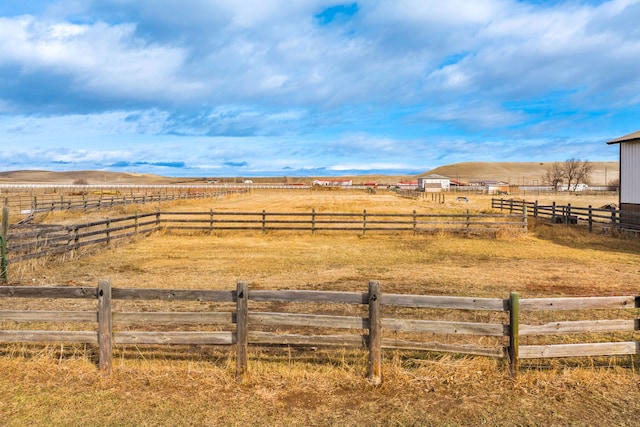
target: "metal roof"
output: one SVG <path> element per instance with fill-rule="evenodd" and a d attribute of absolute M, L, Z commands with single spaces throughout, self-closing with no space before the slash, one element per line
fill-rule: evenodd
<path fill-rule="evenodd" d="M 628 142 L 635 141 L 637 140 L 640 141 L 640 130 L 635 132 L 609 141 L 608 140 L 607 144 L 612 144 Z"/>
<path fill-rule="evenodd" d="M 444 179 L 448 179 L 450 178 L 437 174 L 431 174 L 421 177 L 423 179 L 437 179 L 441 180 Z"/>

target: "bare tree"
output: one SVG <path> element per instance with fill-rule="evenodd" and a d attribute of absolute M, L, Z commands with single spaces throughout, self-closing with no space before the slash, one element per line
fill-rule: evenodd
<path fill-rule="evenodd" d="M 582 183 L 586 184 L 593 170 L 593 165 L 587 160 L 582 161 L 578 159 L 572 158 L 565 161 L 563 165 L 564 175 L 567 180 L 567 190 L 575 190 L 578 184 Z"/>
<path fill-rule="evenodd" d="M 581 166 L 578 173 L 576 177 L 577 181 L 576 184 L 582 183 L 587 184 L 589 183 L 590 176 L 593 171 L 593 164 L 588 161 L 589 160 L 584 160 L 581 164 Z"/>
<path fill-rule="evenodd" d="M 554 162 L 546 171 L 545 175 L 543 177 L 543 181 L 544 183 L 553 187 L 556 192 L 559 184 L 562 183 L 565 176 L 565 172 L 562 164 L 558 163 L 559 162 Z"/>

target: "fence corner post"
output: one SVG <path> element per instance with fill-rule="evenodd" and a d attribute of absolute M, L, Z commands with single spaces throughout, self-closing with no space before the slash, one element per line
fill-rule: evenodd
<path fill-rule="evenodd" d="M 248 336 L 248 284 L 244 281 L 237 282 L 237 301 L 236 324 L 236 342 L 237 348 L 236 371 L 236 382 L 242 382 L 245 380 L 247 371 L 247 358 Z"/>
<path fill-rule="evenodd" d="M 382 353 L 381 338 L 381 324 L 380 297 L 379 282 L 373 280 L 369 282 L 369 293 L 368 297 L 369 313 L 369 355 L 368 380 L 374 385 L 380 385 L 382 381 L 381 362 Z"/>
<path fill-rule="evenodd" d="M 517 376 L 519 357 L 519 294 L 516 292 L 511 292 L 509 299 L 510 322 L 509 327 L 509 346 L 508 351 L 510 362 L 510 370 L 511 376 L 515 378 Z"/>
<path fill-rule="evenodd" d="M 99 356 L 99 367 L 102 372 L 110 375 L 112 367 L 112 353 L 113 349 L 112 326 L 111 281 L 108 279 L 100 279 L 98 285 L 98 334 Z"/>
<path fill-rule="evenodd" d="M 7 240 L 9 233 L 9 206 L 4 206 L 2 209 L 2 219 L 0 231 L 0 277 L 3 283 L 8 283 L 8 265 L 6 257 L 6 248 Z"/>

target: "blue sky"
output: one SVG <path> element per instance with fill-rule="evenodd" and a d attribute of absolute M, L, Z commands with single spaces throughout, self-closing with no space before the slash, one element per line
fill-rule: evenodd
<path fill-rule="evenodd" d="M 441 165 L 466 161 L 562 161 L 572 157 L 595 161 L 618 160 L 617 147 L 607 146 L 605 141 L 640 129 L 640 0 L 587 1 L 465 0 L 369 0 L 346 2 L 323 0 L 0 0 L 0 170 L 36 169 L 63 170 L 93 169 L 181 176 L 293 176 L 379 173 L 400 174 L 420 173 Z"/>

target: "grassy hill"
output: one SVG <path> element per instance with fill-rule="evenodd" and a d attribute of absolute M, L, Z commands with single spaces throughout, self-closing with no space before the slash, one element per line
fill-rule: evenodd
<path fill-rule="evenodd" d="M 464 182 L 476 180 L 492 180 L 503 181 L 516 185 L 542 185 L 543 177 L 547 169 L 551 166 L 552 162 L 462 162 L 439 167 L 415 176 L 364 175 L 342 177 L 351 180 L 356 184 L 368 182 L 377 182 L 381 184 L 394 184 L 400 181 L 416 180 L 420 177 L 431 174 L 437 174 Z M 0 172 L 0 183 L 44 183 L 71 184 L 78 180 L 83 180 L 90 184 L 177 184 L 200 183 L 206 182 L 204 178 L 169 177 L 150 174 L 127 173 L 98 171 L 78 171 L 56 172 L 37 170 L 23 170 L 19 171 Z M 619 162 L 592 162 L 593 168 L 590 185 L 600 186 L 618 179 L 619 175 Z M 315 177 L 272 177 L 268 178 L 250 178 L 254 183 L 283 183 L 285 179 L 289 183 L 310 183 Z M 235 182 L 238 178 L 220 178 L 220 182 Z"/>
<path fill-rule="evenodd" d="M 479 180 L 491 180 L 504 181 L 516 185 L 542 185 L 544 175 L 553 162 L 464 162 L 442 166 L 419 175 L 419 177 L 431 174 L 437 174 L 464 182 Z M 596 186 L 605 185 L 619 178 L 619 162 L 591 162 L 593 166 L 593 171 L 591 175 L 590 184 Z"/>

